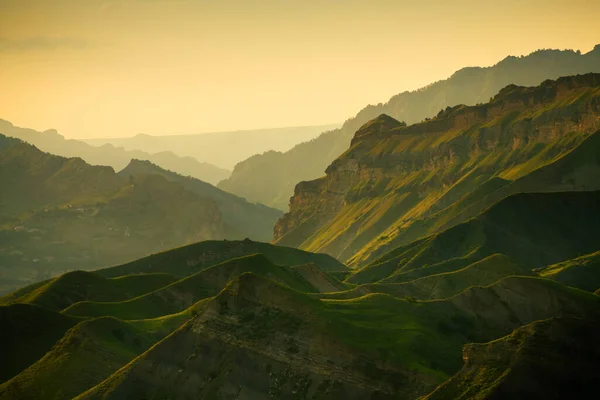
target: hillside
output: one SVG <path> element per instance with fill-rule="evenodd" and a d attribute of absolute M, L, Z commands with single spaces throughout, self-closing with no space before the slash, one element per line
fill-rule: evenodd
<path fill-rule="evenodd" d="M 421 300 L 443 299 L 454 296 L 473 286 L 485 286 L 490 285 L 504 278 L 512 276 L 534 276 L 530 269 L 513 263 L 507 256 L 500 254 L 494 254 L 458 270 L 428 275 L 424 277 L 400 283 L 374 283 L 362 284 L 350 290 L 321 294 L 318 298 L 327 299 L 348 299 L 360 297 L 372 293 L 383 293 L 402 298 L 411 298 Z"/>
<path fill-rule="evenodd" d="M 563 284 L 591 292 L 594 292 L 600 288 L 600 251 L 584 255 L 576 258 L 541 268 L 536 271 L 542 277 L 555 280 Z"/>
<path fill-rule="evenodd" d="M 125 320 L 133 320 L 155 318 L 166 315 L 179 313 L 203 299 L 216 296 L 230 281 L 241 274 L 250 272 L 291 288 L 303 292 L 319 292 L 302 274 L 292 268 L 274 265 L 261 253 L 229 260 L 225 262 L 205 269 L 195 274 L 154 291 L 148 291 L 144 295 L 125 301 L 110 300 L 110 302 L 84 301 L 78 302 L 63 310 L 64 314 L 73 316 L 90 317 L 110 316 Z"/>
<path fill-rule="evenodd" d="M 347 267 L 330 256 L 323 254 L 315 254 L 296 249 L 258 242 L 246 239 L 242 241 L 206 241 L 159 253 L 122 265 L 96 271 L 96 273 L 109 278 L 142 273 L 159 273 L 167 271 L 177 277 L 182 278 L 198 272 L 205 268 L 221 263 L 228 260 L 253 254 L 263 254 L 271 263 L 282 266 L 295 266 L 313 263 L 320 269 L 336 277 L 344 277 L 348 271 Z"/>
<path fill-rule="evenodd" d="M 572 317 L 565 317 L 539 321 L 518 329 L 508 336 L 486 344 L 471 344 L 464 347 L 463 354 L 465 364 L 461 371 L 422 400 L 446 400 L 461 399 L 468 400 L 515 399 L 519 398 L 536 399 L 594 398 L 597 394 L 596 388 L 588 383 L 597 381 L 597 366 L 600 361 L 600 348 L 597 338 L 600 331 L 600 324 Z"/>
<path fill-rule="evenodd" d="M 458 106 L 446 109 L 433 119 L 406 127 L 389 116 L 383 115 L 366 124 L 356 132 L 350 148 L 329 166 L 325 177 L 297 184 L 288 213 L 276 224 L 275 243 L 330 254 L 354 267 L 364 266 L 389 250 L 443 230 L 465 220 L 454 218 L 478 200 L 485 199 L 479 212 L 495 203 L 485 198 L 491 193 L 522 178 L 518 192 L 538 191 L 542 179 L 526 179 L 527 175 L 560 159 L 579 146 L 600 128 L 600 74 L 587 74 L 545 82 L 537 87 L 519 87 L 512 85 L 503 89 L 488 103 L 470 107 Z M 582 164 L 566 163 L 555 171 L 564 179 L 553 185 L 551 179 L 543 191 L 564 190 L 599 189 L 596 177 L 600 174 L 596 157 L 591 156 L 581 160 Z M 580 181 L 571 179 L 570 173 L 588 175 Z M 458 203 L 468 197 L 470 204 Z M 436 219 L 448 211 L 444 218 Z"/>
<path fill-rule="evenodd" d="M 200 196 L 214 200 L 222 214 L 223 220 L 231 230 L 227 238 L 234 239 L 243 239 L 247 237 L 251 239 L 268 242 L 272 239 L 274 223 L 283 215 L 281 211 L 256 203 L 250 203 L 239 197 L 223 191 L 210 184 L 191 177 L 186 177 L 170 171 L 165 170 L 147 161 L 133 160 L 118 174 L 126 178 L 152 174 L 159 175 L 172 182 L 178 183 L 187 190 Z"/>
<path fill-rule="evenodd" d="M 99 385 L 78 397 L 82 399 L 105 398 L 141 398 L 166 395 L 183 398 L 193 395 L 202 397 L 289 398 L 298 392 L 301 398 L 362 398 L 373 396 L 380 398 L 413 398 L 434 388 L 440 380 L 460 369 L 462 345 L 469 340 L 485 340 L 537 319 L 570 314 L 591 317 L 598 314 L 599 299 L 593 295 L 572 291 L 550 281 L 524 278 L 512 278 L 489 287 L 472 290 L 446 301 L 428 302 L 412 302 L 383 295 L 373 295 L 350 301 L 320 302 L 251 274 L 243 274 L 233 281 L 216 297 L 199 308 L 196 317 Z"/>
<path fill-rule="evenodd" d="M 0 273 L 3 277 L 0 292 L 71 270 L 80 269 L 88 270 L 105 266 L 121 264 L 154 252 L 202 240 L 228 237 L 228 228 L 215 201 L 185 190 L 182 186 L 157 175 L 144 175 L 131 179 L 119 177 L 110 167 L 91 166 L 80 159 L 70 159 L 43 153 L 36 148 L 19 140 L 0 136 L 0 184 L 3 189 L 0 195 Z"/>
<path fill-rule="evenodd" d="M 354 117 L 346 121 L 342 128 L 324 133 L 317 138 L 300 144 L 285 152 L 273 151 L 251 157 L 237 164 L 230 177 L 219 184 L 220 188 L 252 201 L 258 202 L 287 211 L 290 197 L 294 194 L 294 187 L 298 182 L 312 180 L 322 176 L 329 164 L 347 150 L 354 133 L 365 123 L 381 114 L 386 114 L 397 120 L 412 124 L 437 115 L 439 111 L 460 104 L 473 105 L 486 102 L 501 89 L 511 84 L 526 86 L 538 85 L 545 80 L 558 78 L 564 76 L 594 72 L 600 73 L 600 46 L 596 46 L 592 51 L 586 54 L 579 54 L 570 50 L 541 50 L 524 57 L 508 57 L 491 67 L 470 67 L 459 70 L 447 79 L 432 84 L 414 92 L 403 92 L 393 97 L 386 103 L 367 106 Z"/>
<path fill-rule="evenodd" d="M 588 192 L 530 193 L 514 195 L 501 201 L 476 218 L 437 234 L 396 249 L 361 269 L 347 279 L 351 283 L 386 282 L 406 282 L 425 276 L 457 270 L 477 261 L 496 253 L 504 254 L 519 265 L 525 266 L 529 269 L 538 268 L 598 250 L 598 244 L 596 238 L 600 229 L 600 216 L 595 211 L 600 204 L 600 191 Z"/>
<path fill-rule="evenodd" d="M 93 146 L 78 140 L 66 139 L 55 130 L 40 132 L 30 129 L 18 127 L 7 121 L 0 119 L 0 134 L 20 139 L 33 145 L 43 151 L 65 157 L 78 157 L 92 165 L 98 165 L 109 166 L 116 170 L 121 170 L 133 159 L 148 160 L 166 169 L 174 171 L 185 176 L 191 176 L 209 183 L 216 184 L 230 175 L 230 171 L 196 159 L 191 157 L 180 157 L 169 151 L 159 150 L 150 154 L 142 151 L 128 150 L 108 144 L 98 147 Z"/>
<path fill-rule="evenodd" d="M 102 146 L 108 144 L 130 151 L 138 150 L 152 154 L 167 151 L 182 157 L 192 157 L 201 162 L 206 162 L 225 169 L 230 170 L 239 162 L 256 154 L 260 154 L 270 150 L 277 151 L 287 151 L 295 145 L 302 142 L 309 141 L 323 132 L 339 128 L 340 124 L 330 125 L 291 127 L 235 131 L 180 135 L 157 135 L 139 134 L 135 136 L 126 138 L 88 139 L 82 141 L 95 146 Z"/>

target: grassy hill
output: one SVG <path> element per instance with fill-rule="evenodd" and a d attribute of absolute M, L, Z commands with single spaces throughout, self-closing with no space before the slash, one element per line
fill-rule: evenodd
<path fill-rule="evenodd" d="M 460 369 L 462 345 L 473 340 L 488 340 L 534 320 L 567 314 L 591 317 L 599 315 L 600 299 L 588 293 L 566 288 L 552 281 L 532 278 L 508 278 L 488 287 L 471 289 L 448 300 L 425 302 L 408 301 L 381 294 L 370 295 L 356 299 L 321 301 L 248 273 L 238 276 L 216 297 L 199 308 L 197 316 L 128 365 L 78 398 L 142 398 L 150 396 L 175 396 L 226 397 L 232 395 L 254 398 L 289 398 L 299 392 L 306 398 L 362 398 L 373 396 L 380 398 L 415 397 L 434 388 L 436 384 Z"/>
<path fill-rule="evenodd" d="M 569 317 L 538 321 L 518 329 L 506 337 L 484 344 L 469 344 L 463 349 L 465 365 L 458 373 L 422 400 L 451 400 L 455 399 L 474 400 L 516 398 L 538 399 L 593 398 L 597 395 L 596 388 L 589 384 L 597 379 L 597 366 L 600 361 L 600 349 L 597 339 L 600 329 L 600 323 Z"/>
<path fill-rule="evenodd" d="M 459 104 L 474 105 L 486 102 L 500 90 L 508 85 L 535 86 L 548 79 L 556 79 L 562 76 L 590 73 L 600 73 L 600 46 L 596 46 L 593 51 L 582 55 L 570 50 L 540 50 L 524 57 L 508 57 L 491 67 L 470 67 L 461 69 L 448 78 L 431 84 L 416 91 L 400 93 L 394 96 L 387 102 L 368 106 L 358 112 L 356 116 L 347 120 L 341 128 L 326 132 L 315 139 L 300 144 L 285 152 L 273 151 L 251 157 L 235 166 L 230 177 L 219 184 L 220 188 L 245 198 L 288 211 L 289 199 L 294 193 L 294 187 L 298 182 L 311 180 L 321 177 L 331 162 L 344 153 L 348 148 L 354 134 L 362 125 L 382 114 L 386 114 L 399 121 L 404 121 L 409 124 L 419 123 L 426 118 L 432 118 L 442 110 Z"/>
<path fill-rule="evenodd" d="M 206 241 L 159 253 L 122 265 L 95 271 L 101 275 L 107 277 L 115 277 L 133 274 L 160 272 L 167 272 L 177 277 L 182 278 L 198 272 L 203 269 L 230 259 L 259 253 L 263 255 L 272 263 L 277 265 L 294 266 L 313 263 L 322 270 L 336 277 L 344 277 L 348 272 L 347 267 L 332 257 L 324 254 L 316 254 L 292 248 L 257 242 L 246 239 L 242 241 Z"/>
<path fill-rule="evenodd" d="M 275 243 L 330 254 L 354 267 L 364 266 L 394 248 L 442 231 L 475 216 L 508 195 L 521 192 L 540 191 L 598 189 L 600 171 L 597 158 L 592 150 L 585 150 L 590 145 L 597 147 L 598 139 L 589 137 L 600 129 L 600 74 L 589 74 L 546 81 L 535 87 L 507 86 L 487 103 L 474 106 L 457 106 L 446 109 L 433 118 L 410 126 L 404 126 L 390 117 L 383 115 L 366 124 L 356 132 L 349 149 L 329 166 L 325 177 L 297 184 L 289 212 L 275 226 Z M 528 179 L 527 175 L 564 157 L 579 146 L 585 146 L 572 157 L 564 159 L 552 168 Z"/>
<path fill-rule="evenodd" d="M 0 383 L 13 377 L 38 360 L 72 327 L 77 323 L 79 319 L 63 315 L 40 307 L 27 304 L 16 304 L 8 306 L 0 306 L 0 352 L 4 360 L 0 365 Z"/>
<path fill-rule="evenodd" d="M 205 269 L 195 274 L 173 283 L 167 286 L 141 296 L 123 302 L 100 302 L 84 301 L 76 303 L 62 311 L 68 315 L 87 317 L 110 316 L 126 320 L 153 318 L 180 312 L 188 308 L 200 300 L 217 295 L 227 284 L 230 280 L 243 273 L 250 272 L 302 292 L 319 292 L 305 277 L 294 268 L 278 266 L 272 263 L 261 253 L 232 259 L 225 262 Z"/>
<path fill-rule="evenodd" d="M 169 274 L 161 273 L 131 275 L 108 279 L 91 272 L 79 271 L 72 271 L 40 284 L 31 285 L 0 298 L 0 304 L 22 303 L 33 304 L 54 310 L 59 311 L 75 303 L 82 301 L 121 301 L 130 299 L 155 290 L 175 282 L 176 278 Z"/>
<path fill-rule="evenodd" d="M 191 177 L 186 177 L 164 169 L 147 161 L 132 160 L 125 169 L 119 172 L 120 176 L 127 178 L 152 174 L 160 175 L 168 180 L 179 184 L 189 191 L 203 197 L 213 199 L 221 212 L 225 223 L 232 230 L 228 235 L 228 239 L 243 239 L 247 237 L 254 240 L 271 241 L 273 234 L 273 227 L 278 218 L 282 215 L 281 211 L 256 203 L 249 203 L 244 199 L 221 190 L 210 184 Z"/>
<path fill-rule="evenodd" d="M 541 268 L 536 271 L 540 276 L 558 281 L 568 286 L 574 287 L 591 292 L 594 292 L 600 288 L 600 252 L 595 252 L 590 254 L 585 255 L 569 260 Z"/>
<path fill-rule="evenodd" d="M 484 286 L 489 285 L 509 276 L 534 276 L 530 269 L 513 263 L 507 256 L 500 254 L 494 254 L 458 270 L 454 271 L 430 275 L 407 282 L 399 283 L 372 283 L 359 285 L 350 290 L 323 294 L 318 298 L 327 299 L 350 299 L 373 293 L 383 293 L 402 298 L 411 298 L 422 300 L 442 299 L 451 297 L 460 293 L 471 286 Z"/>

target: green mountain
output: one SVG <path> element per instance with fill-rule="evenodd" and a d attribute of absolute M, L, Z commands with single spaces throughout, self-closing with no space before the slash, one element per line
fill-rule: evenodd
<path fill-rule="evenodd" d="M 600 288 L 600 251 L 584 255 L 576 258 L 537 269 L 538 274 L 545 278 L 552 279 L 567 285 L 591 292 L 594 292 Z"/>
<path fill-rule="evenodd" d="M 75 303 L 83 301 L 93 301 L 97 302 L 108 301 L 125 301 L 166 286 L 176 281 L 175 277 L 167 273 L 139 274 L 107 279 L 93 272 L 73 271 L 64 274 L 56 278 L 31 285 L 4 296 L 0 298 L 0 303 L 5 305 L 17 303 L 33 304 L 53 310 L 60 311 Z"/>
<path fill-rule="evenodd" d="M 165 315 L 175 314 L 184 310 L 203 299 L 215 296 L 226 286 L 229 281 L 244 273 L 250 272 L 299 291 L 306 292 L 319 292 L 316 288 L 295 269 L 288 267 L 273 265 L 263 254 L 256 254 L 248 256 L 232 259 L 220 264 L 204 269 L 193 275 L 156 290 L 126 301 L 113 301 L 109 302 L 87 301 L 78 302 L 63 310 L 64 314 L 73 316 L 90 317 L 110 316 L 125 320 L 133 320 L 155 318 Z"/>
<path fill-rule="evenodd" d="M 490 285 L 504 278 L 512 276 L 534 276 L 530 268 L 520 266 L 512 262 L 507 256 L 500 254 L 494 254 L 458 270 L 434 274 L 401 283 L 372 283 L 362 284 L 346 291 L 324 293 L 318 298 L 327 299 L 348 299 L 360 297 L 372 293 L 383 293 L 402 298 L 410 298 L 422 300 L 444 299 L 459 294 L 469 287 Z"/>
<path fill-rule="evenodd" d="M 65 157 L 78 157 L 93 165 L 109 166 L 117 170 L 121 170 L 133 159 L 148 160 L 166 169 L 174 171 L 185 176 L 190 176 L 212 184 L 216 184 L 230 175 L 230 171 L 205 162 L 201 162 L 194 158 L 178 156 L 169 151 L 159 150 L 151 154 L 136 150 L 128 150 L 108 144 L 98 147 L 93 146 L 78 140 L 66 139 L 55 130 L 51 129 L 43 132 L 39 132 L 31 129 L 18 127 L 7 121 L 0 119 L 0 134 L 20 139 L 33 145 L 43 151 Z"/>
<path fill-rule="evenodd" d="M 70 270 L 95 268 L 123 263 L 157 251 L 205 239 L 223 238 L 228 236 L 228 228 L 215 201 L 185 190 L 182 186 L 157 175 L 145 175 L 129 179 L 120 177 L 109 167 L 92 166 L 79 159 L 69 159 L 44 153 L 34 147 L 19 140 L 0 136 L 0 184 L 3 189 L 0 195 L 0 273 L 2 277 L 2 291 L 37 280 L 41 280 Z"/>
<path fill-rule="evenodd" d="M 468 344 L 463 351 L 464 367 L 453 377 L 421 400 L 449 400 L 526 399 L 580 399 L 595 398 L 597 390 L 591 383 L 597 381 L 597 367 L 600 362 L 600 347 L 597 340 L 600 329 L 600 323 L 569 317 L 538 321 L 516 330 L 510 335 L 489 343 L 481 344 Z"/>
<path fill-rule="evenodd" d="M 288 213 L 275 226 L 275 243 L 330 254 L 354 267 L 366 265 L 394 248 L 436 233 L 473 217 L 507 195 L 529 191 L 581 190 L 599 189 L 600 166 L 595 152 L 588 151 L 589 157 L 561 160 L 580 145 L 583 153 L 588 146 L 600 144 L 598 137 L 589 137 L 600 128 L 600 74 L 588 74 L 544 82 L 541 86 L 527 88 L 512 85 L 503 89 L 488 103 L 470 107 L 460 106 L 446 109 L 433 119 L 406 127 L 389 116 L 383 115 L 366 124 L 356 132 L 350 148 L 329 166 L 325 177 L 298 184 Z M 559 162 L 544 172 L 539 169 L 554 162 Z"/>
<path fill-rule="evenodd" d="M 130 151 L 138 150 L 152 154 L 167 151 L 183 157 L 192 157 L 201 162 L 206 162 L 230 170 L 239 162 L 247 158 L 270 150 L 279 151 L 287 151 L 295 145 L 302 142 L 311 140 L 323 132 L 339 128 L 340 124 L 330 125 L 291 127 L 206 133 L 198 134 L 174 135 L 157 135 L 139 134 L 135 136 L 126 138 L 94 139 L 82 140 L 87 143 L 96 146 L 102 146 L 108 144 Z"/>
<path fill-rule="evenodd" d="M 126 178 L 154 174 L 159 175 L 172 182 L 178 183 L 187 190 L 202 197 L 213 199 L 219 207 L 224 221 L 231 230 L 227 238 L 233 239 L 237 238 L 241 239 L 248 237 L 254 240 L 265 241 L 271 241 L 273 234 L 273 227 L 278 218 L 282 215 L 281 211 L 257 203 L 253 204 L 248 202 L 244 199 L 223 191 L 210 184 L 191 177 L 185 177 L 176 173 L 162 169 L 148 161 L 132 160 L 127 167 L 117 174 Z"/>
<path fill-rule="evenodd" d="M 181 278 L 191 275 L 211 266 L 236 258 L 259 253 L 263 255 L 273 264 L 284 266 L 298 266 L 310 263 L 314 264 L 323 271 L 335 277 L 344 278 L 348 272 L 348 268 L 332 257 L 324 254 L 311 253 L 293 248 L 289 248 L 245 239 L 241 241 L 206 241 L 159 253 L 122 265 L 95 271 L 100 275 L 111 278 L 134 274 L 147 273 L 158 273 L 167 271 L 177 277 Z"/>
<path fill-rule="evenodd" d="M 3 356 L 3 361 L 0 365 L 0 383 L 7 381 L 20 373 L 43 356 L 62 336 L 80 320 L 60 314 L 44 308 L 27 304 L 15 304 L 8 306 L 0 306 L 0 349 Z"/>
<path fill-rule="evenodd" d="M 597 234 L 600 230 L 600 216 L 595 211 L 600 204 L 600 191 L 587 192 L 529 193 L 514 195 L 504 199 L 476 218 L 437 234 L 398 248 L 354 273 L 347 281 L 354 283 L 385 282 L 406 282 L 425 276 L 458 270 L 493 254 L 499 253 L 504 254 L 519 265 L 532 269 L 542 267 L 598 250 Z"/>
<path fill-rule="evenodd" d="M 413 124 L 434 116 L 448 107 L 460 104 L 473 105 L 486 102 L 501 89 L 510 84 L 525 86 L 538 85 L 545 80 L 564 76 L 594 72 L 600 73 L 600 46 L 596 46 L 590 53 L 582 54 L 569 50 L 540 50 L 524 57 L 508 57 L 491 67 L 470 67 L 459 70 L 446 80 L 439 81 L 413 92 L 403 92 L 393 97 L 386 103 L 367 106 L 354 117 L 347 120 L 341 128 L 324 133 L 317 138 L 300 144 L 285 152 L 272 151 L 251 157 L 237 164 L 230 177 L 219 184 L 220 188 L 245 198 L 284 210 L 288 209 L 289 198 L 294 194 L 294 187 L 298 182 L 311 180 L 321 177 L 330 163 L 347 150 L 354 133 L 365 123 L 381 114 L 386 114 L 398 120 Z"/>
<path fill-rule="evenodd" d="M 484 340 L 508 333 L 517 326 L 542 318 L 571 314 L 594 318 L 600 311 L 600 297 L 566 288 L 551 281 L 532 278 L 508 278 L 490 287 L 473 289 L 446 301 L 420 302 L 401 300 L 385 295 L 373 295 L 347 301 L 320 301 L 251 274 L 243 274 L 235 279 L 215 298 L 199 307 L 197 316 L 100 384 L 78 397 L 82 399 L 105 398 L 150 398 L 198 396 L 204 398 L 306 398 L 414 398 L 432 389 L 444 378 L 460 369 L 462 345 L 471 340 Z"/>

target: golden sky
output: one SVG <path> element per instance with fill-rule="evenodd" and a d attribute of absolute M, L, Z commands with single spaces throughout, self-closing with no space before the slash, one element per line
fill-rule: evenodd
<path fill-rule="evenodd" d="M 463 66 L 492 65 L 508 55 L 524 55 L 540 48 L 571 48 L 587 52 L 600 42 L 600 0 L 573 0 L 211 0 L 0 0 L 0 117 L 17 125 L 39 129 L 55 128 L 68 137 L 84 138 L 130 136 L 140 133 L 157 134 L 187 133 L 343 122 L 369 103 L 385 102 L 396 93 L 417 88 L 446 77 Z"/>

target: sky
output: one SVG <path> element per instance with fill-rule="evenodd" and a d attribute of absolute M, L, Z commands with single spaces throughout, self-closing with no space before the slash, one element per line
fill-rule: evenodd
<path fill-rule="evenodd" d="M 413 90 L 449 76 L 464 66 L 490 66 L 509 55 L 524 55 L 541 48 L 578 49 L 585 53 L 600 43 L 600 0 L 567 0 L 209 0 L 0 0 L 0 117 L 20 126 L 42 130 L 54 128 L 69 138 L 124 137 L 139 134 L 179 134 L 275 127 L 340 123 L 356 114 L 365 105 L 387 101 L 392 95 L 407 90 Z"/>

